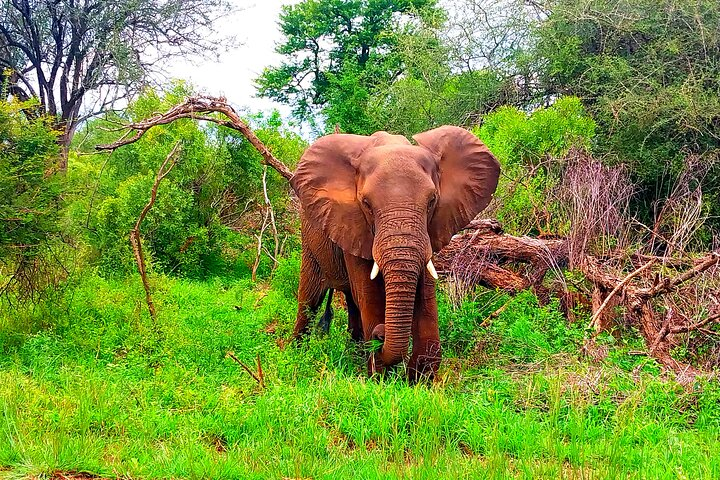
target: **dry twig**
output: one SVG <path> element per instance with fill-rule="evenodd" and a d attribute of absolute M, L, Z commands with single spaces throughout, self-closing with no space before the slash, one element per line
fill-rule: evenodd
<path fill-rule="evenodd" d="M 231 351 L 226 353 L 226 357 L 231 359 L 239 365 L 256 381 L 261 388 L 265 388 L 264 375 L 262 368 L 259 353 L 256 358 L 257 373 L 254 372 L 246 365 Z"/>
<path fill-rule="evenodd" d="M 627 275 L 622 281 L 617 284 L 613 290 L 609 293 L 600 306 L 594 313 L 588 326 L 588 328 L 594 328 L 598 330 L 597 321 L 613 297 L 635 277 L 655 264 L 655 260 L 650 260 L 649 262 Z"/>
<path fill-rule="evenodd" d="M 140 227 L 146 216 L 156 201 L 157 191 L 160 183 L 170 172 L 176 164 L 177 157 L 180 150 L 180 142 L 178 141 L 167 156 L 157 172 L 156 178 L 151 191 L 150 199 L 143 209 L 134 226 L 130 233 L 130 238 L 135 258 L 145 291 L 146 295 L 146 301 L 150 315 L 154 323 L 156 320 L 156 312 L 147 275 L 145 260 L 142 248 Z"/>

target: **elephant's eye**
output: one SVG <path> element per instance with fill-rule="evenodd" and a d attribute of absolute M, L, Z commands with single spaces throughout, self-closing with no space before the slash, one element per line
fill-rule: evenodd
<path fill-rule="evenodd" d="M 367 198 L 363 198 L 362 202 L 365 207 L 371 214 L 372 212 L 372 206 L 371 208 L 369 201 L 368 202 Z"/>

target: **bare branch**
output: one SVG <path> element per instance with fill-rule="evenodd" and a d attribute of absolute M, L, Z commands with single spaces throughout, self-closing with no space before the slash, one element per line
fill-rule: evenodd
<path fill-rule="evenodd" d="M 593 315 L 587 328 L 593 328 L 598 329 L 596 324 L 599 318 L 614 296 L 616 294 L 621 290 L 635 277 L 655 264 L 655 260 L 651 258 L 651 260 L 639 268 L 629 274 L 619 283 L 615 287 L 607 296 L 601 305 Z"/>
<path fill-rule="evenodd" d="M 160 183 L 170 172 L 175 165 L 180 147 L 180 142 L 177 142 L 160 167 L 157 173 L 155 181 L 151 190 L 151 195 L 149 200 L 143 209 L 134 226 L 130 233 L 130 238 L 135 258 L 145 291 L 148 309 L 154 324 L 156 320 L 156 312 L 146 271 L 146 265 L 142 248 L 140 227 L 147 214 L 154 204 L 156 199 L 158 187 Z"/>
<path fill-rule="evenodd" d="M 127 131 L 119 140 L 111 144 L 95 146 L 97 150 L 113 151 L 121 146 L 129 144 L 138 140 L 150 129 L 155 126 L 168 124 L 183 118 L 208 121 L 236 130 L 243 134 L 247 139 L 263 157 L 265 164 L 271 166 L 286 179 L 289 180 L 294 176 L 288 167 L 275 157 L 228 103 L 226 99 L 208 96 L 195 96 L 163 113 L 143 121 L 129 124 L 124 127 Z M 224 120 L 207 115 L 211 113 L 220 113 L 226 116 L 229 120 Z"/>

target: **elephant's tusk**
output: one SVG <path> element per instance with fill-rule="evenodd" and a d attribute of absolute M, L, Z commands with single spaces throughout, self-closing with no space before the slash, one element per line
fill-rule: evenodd
<path fill-rule="evenodd" d="M 376 278 L 379 272 L 379 265 L 376 263 L 378 262 L 374 262 L 370 276 L 370 279 L 373 280 Z"/>
<path fill-rule="evenodd" d="M 430 261 L 427 264 L 427 269 L 433 278 L 437 280 L 438 279 L 438 275 L 432 262 L 432 260 L 428 260 Z"/>

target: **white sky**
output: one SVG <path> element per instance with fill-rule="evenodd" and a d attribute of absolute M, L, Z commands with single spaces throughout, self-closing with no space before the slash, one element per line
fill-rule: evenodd
<path fill-rule="evenodd" d="M 282 5 L 298 3 L 298 0 L 230 0 L 239 10 L 225 19 L 218 25 L 218 32 L 236 36 L 242 45 L 221 55 L 219 60 L 187 62 L 179 62 L 167 67 L 170 77 L 189 80 L 200 92 L 215 96 L 225 96 L 230 103 L 239 108 L 246 108 L 253 112 L 260 111 L 269 111 L 276 108 L 286 117 L 289 113 L 289 108 L 266 99 L 255 97 L 255 89 L 253 81 L 266 66 L 279 64 L 282 57 L 274 52 L 275 44 L 282 39 L 277 22 Z"/>

